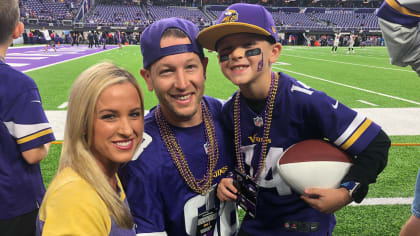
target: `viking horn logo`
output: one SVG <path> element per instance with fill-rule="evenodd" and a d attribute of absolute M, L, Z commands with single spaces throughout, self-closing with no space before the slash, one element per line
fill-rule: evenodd
<path fill-rule="evenodd" d="M 227 10 L 226 12 L 225 10 L 223 21 L 222 19 L 222 23 L 232 22 L 236 22 L 238 19 L 238 14 L 236 10 Z"/>

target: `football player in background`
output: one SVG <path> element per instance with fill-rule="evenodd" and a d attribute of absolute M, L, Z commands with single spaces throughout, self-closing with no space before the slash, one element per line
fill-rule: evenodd
<path fill-rule="evenodd" d="M 337 53 L 338 45 L 339 45 L 339 41 L 341 34 L 339 33 L 335 33 L 334 36 L 333 46 L 331 52 L 332 53 Z"/>
<path fill-rule="evenodd" d="M 48 153 L 51 141 L 55 140 L 53 133 L 42 106 L 41 99 L 37 86 L 33 80 L 24 74 L 14 69 L 5 63 L 6 53 L 10 44 L 22 34 L 24 26 L 19 20 L 20 15 L 18 0 L 3 0 L 0 5 L 0 112 L 0 210 L 0 236 L 35 235 L 35 224 L 39 206 L 45 191 L 39 163 L 43 160 Z"/>
<path fill-rule="evenodd" d="M 415 72 L 420 76 L 420 2 L 417 0 L 385 0 L 377 12 L 378 19 L 389 55 L 391 60 L 391 64 L 404 67 L 410 65 Z"/>
<path fill-rule="evenodd" d="M 45 51 L 48 51 L 49 46 L 51 46 L 54 50 L 55 52 L 56 50 L 55 43 L 48 30 L 44 27 L 43 28 L 41 31 L 43 34 L 44 38 L 46 42 L 46 47 Z"/>
<path fill-rule="evenodd" d="M 315 90 L 283 73 L 272 71 L 272 64 L 276 62 L 280 54 L 281 44 L 277 42 L 277 34 L 272 16 L 263 6 L 239 3 L 229 6 L 222 14 L 216 24 L 201 31 L 198 36 L 199 43 L 204 47 L 218 52 L 219 64 L 223 73 L 233 84 L 240 88 L 223 107 L 225 125 L 234 135 L 236 162 L 239 174 L 233 176 L 235 181 L 226 177 L 219 183 L 217 194 L 221 201 L 230 201 L 248 196 L 248 191 L 238 193 L 237 189 L 259 189 L 254 192 L 256 209 L 250 207 L 242 222 L 239 235 L 269 236 L 280 235 L 331 235 L 336 222 L 333 213 L 353 201 L 360 203 L 367 194 L 369 184 L 374 183 L 378 175 L 386 167 L 390 139 L 379 126 L 363 115 L 358 113 L 320 91 Z M 305 195 L 299 195 L 290 188 L 279 175 L 276 164 L 284 151 L 293 144 L 308 139 L 327 139 L 336 146 L 353 156 L 353 164 L 338 189 L 325 189 L 315 188 L 305 189 Z M 255 183 L 246 182 L 248 186 L 237 185 L 244 174 Z"/>
<path fill-rule="evenodd" d="M 354 54 L 354 48 L 355 38 L 356 36 L 352 33 L 350 33 L 349 38 L 349 42 L 348 40 L 349 45 L 347 53 L 348 55 L 350 52 Z"/>
<path fill-rule="evenodd" d="M 141 35 L 140 44 L 143 57 L 143 68 L 140 72 L 146 83 L 149 91 L 154 91 L 160 104 L 151 109 L 145 120 L 144 140 L 138 155 L 134 156 L 133 160 L 123 167 L 120 172 L 134 219 L 137 226 L 137 235 L 174 235 L 178 236 L 215 235 L 234 235 L 237 231 L 236 205 L 232 202 L 220 203 L 216 196 L 215 185 L 232 167 L 232 148 L 230 135 L 223 131 L 221 121 L 222 102 L 204 95 L 206 66 L 208 61 L 196 40 L 196 36 L 199 31 L 198 27 L 190 21 L 178 18 L 167 18 L 155 22 L 146 28 Z"/>

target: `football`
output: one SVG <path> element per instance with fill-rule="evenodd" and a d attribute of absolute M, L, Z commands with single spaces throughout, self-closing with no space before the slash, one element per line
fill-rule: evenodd
<path fill-rule="evenodd" d="M 298 193 L 303 194 L 305 188 L 315 187 L 320 188 L 337 188 L 340 184 L 342 179 L 347 173 L 352 165 L 351 157 L 343 151 L 328 142 L 321 140 L 312 139 L 310 140 L 306 140 L 293 145 L 284 152 L 277 164 L 280 175 L 287 184 Z"/>

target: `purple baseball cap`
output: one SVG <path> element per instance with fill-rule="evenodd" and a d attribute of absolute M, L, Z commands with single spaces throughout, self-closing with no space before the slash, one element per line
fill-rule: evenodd
<path fill-rule="evenodd" d="M 240 3 L 236 3 L 229 6 L 220 16 L 216 24 L 207 28 L 202 30 L 198 35 L 198 41 L 203 47 L 212 50 L 216 50 L 216 45 L 218 41 L 229 34 L 242 33 L 252 33 L 272 37 L 273 41 L 277 42 L 278 38 L 273 18 L 271 14 L 261 5 Z"/>
<path fill-rule="evenodd" d="M 150 25 L 142 32 L 140 41 L 142 56 L 143 54 L 143 68 L 147 68 L 159 59 L 165 56 L 183 53 L 186 52 L 194 52 L 198 54 L 200 58 L 204 58 L 204 53 L 202 47 L 197 43 L 196 37 L 199 31 L 198 27 L 190 21 L 183 19 L 172 17 L 174 18 L 167 18 L 157 21 Z M 177 28 L 181 30 L 190 38 L 191 44 L 176 45 L 163 48 L 160 47 L 160 43 L 162 35 L 167 28 Z"/>

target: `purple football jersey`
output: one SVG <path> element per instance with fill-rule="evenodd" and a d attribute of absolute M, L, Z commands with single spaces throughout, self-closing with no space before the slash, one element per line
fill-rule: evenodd
<path fill-rule="evenodd" d="M 137 228 L 138 235 L 144 233 L 156 233 L 156 235 L 196 235 L 197 218 L 199 214 L 216 207 L 218 214 L 215 235 L 231 235 L 236 232 L 237 226 L 236 206 L 232 203 L 220 204 L 213 190 L 205 195 L 198 194 L 189 188 L 176 167 L 161 137 L 155 118 L 156 109 L 154 107 L 145 118 L 145 126 L 144 139 L 142 145 L 143 150 L 141 154 L 126 165 L 120 170 L 119 175 L 125 188 L 128 200 Z M 184 154 L 189 167 L 195 177 L 201 179 L 206 173 L 208 158 L 206 151 L 206 141 L 204 133 L 204 124 L 202 123 L 196 127 L 182 128 L 170 126 Z M 213 185 L 217 183 L 230 171 L 233 164 L 231 137 L 223 131 L 221 124 L 221 111 L 222 105 L 218 100 L 205 96 L 204 100 L 212 116 L 215 125 L 219 151 L 219 158 L 213 176 Z"/>
<path fill-rule="evenodd" d="M 312 208 L 301 199 L 284 181 L 277 172 L 276 164 L 286 149 L 294 144 L 307 139 L 321 139 L 325 138 L 352 155 L 356 155 L 361 152 L 380 131 L 380 127 L 367 118 L 330 97 L 323 92 L 317 91 L 294 79 L 282 73 L 279 73 L 279 81 L 273 111 L 265 164 L 257 180 L 260 187 L 257 203 L 256 218 L 254 219 L 246 215 L 241 226 L 245 231 L 253 235 L 260 235 L 269 236 L 287 232 L 291 235 L 299 235 L 299 232 L 291 232 L 286 229 L 289 222 L 297 221 L 304 222 L 318 222 L 318 233 L 323 232 L 322 236 L 331 231 L 335 225 L 335 219 L 333 215 L 323 214 Z M 254 176 L 257 170 L 260 159 L 261 147 L 264 126 L 261 119 L 265 115 L 255 113 L 247 104 L 245 98 L 240 96 L 241 151 L 243 154 L 246 171 L 248 175 Z M 225 105 L 223 109 L 225 125 L 233 130 L 235 123 L 233 116 L 235 98 L 236 93 Z"/>
<path fill-rule="evenodd" d="M 15 70 L 8 65 L 0 61 L 0 118 L 1 122 L 0 127 L 0 200 L 2 207 L 0 213 L 0 219 L 9 219 L 32 211 L 38 208 L 41 202 L 45 190 L 42 178 L 39 164 L 29 165 L 22 156 L 22 152 L 29 150 L 54 140 L 54 136 L 50 125 L 43 110 L 40 97 L 37 86 L 33 80 L 24 74 Z"/>

